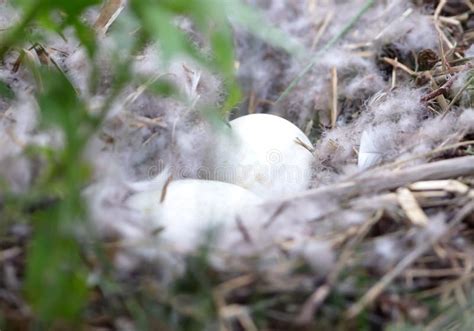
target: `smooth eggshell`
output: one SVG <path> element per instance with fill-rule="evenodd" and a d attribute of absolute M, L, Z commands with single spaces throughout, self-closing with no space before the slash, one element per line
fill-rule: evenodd
<path fill-rule="evenodd" d="M 175 247 L 178 251 L 189 252 L 196 248 L 207 230 L 222 230 L 222 228 L 236 226 L 236 219 L 239 212 L 260 202 L 260 198 L 251 192 L 246 190 L 241 187 L 227 183 L 215 181 L 186 179 L 173 181 L 167 185 L 165 194 L 162 202 L 163 189 L 149 190 L 135 193 L 128 198 L 126 202 L 128 207 L 143 214 L 157 224 L 155 226 L 163 228 L 159 235 L 159 237 Z"/>
<path fill-rule="evenodd" d="M 266 114 L 250 114 L 230 121 L 230 128 L 223 132 L 216 142 L 216 147 L 212 165 L 210 168 L 211 178 L 235 184 L 245 188 L 264 198 L 278 198 L 299 192 L 308 188 L 311 177 L 311 168 L 313 160 L 313 155 L 309 149 L 313 148 L 308 138 L 300 129 L 290 122 L 278 116 Z M 301 146 L 298 140 L 308 147 Z"/>

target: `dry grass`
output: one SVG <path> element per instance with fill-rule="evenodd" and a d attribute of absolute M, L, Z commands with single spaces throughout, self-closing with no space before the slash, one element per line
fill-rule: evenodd
<path fill-rule="evenodd" d="M 274 243 L 282 254 L 281 258 L 268 268 L 260 269 L 251 260 L 237 268 L 216 271 L 207 263 L 205 250 L 189 257 L 188 272 L 173 285 L 163 285 L 158 279 L 153 266 L 146 266 L 132 273 L 118 276 L 108 267 L 98 268 L 104 275 L 91 288 L 84 326 L 88 330 L 112 330 L 122 323 L 126 329 L 128 320 L 140 321 L 135 324 L 156 330 L 211 328 L 223 330 L 277 330 L 300 329 L 325 330 L 329 328 L 340 330 L 385 329 L 398 323 L 423 326 L 425 330 L 441 330 L 452 324 L 454 330 L 463 330 L 463 319 L 473 311 L 474 247 L 474 142 L 467 132 L 460 143 L 441 147 L 407 160 L 386 164 L 329 186 L 320 187 L 280 201 L 272 201 L 263 206 L 269 216 L 263 227 L 277 226 L 280 217 L 284 219 L 286 211 L 329 201 L 336 204 L 339 209 L 320 210 L 307 216 L 313 222 L 330 222 L 341 212 L 365 212 L 368 216 L 365 222 L 329 234 L 324 238 L 336 252 L 336 262 L 326 274 L 316 276 L 306 262 L 291 256 L 292 240 Z M 393 67 L 392 88 L 398 88 L 398 75 L 405 74 L 413 81 L 422 80 L 428 91 L 420 100 L 440 116 L 457 110 L 462 95 L 473 83 L 472 77 L 451 98 L 449 93 L 459 75 L 472 71 L 472 59 L 463 59 L 463 33 L 457 39 L 445 32 L 448 25 L 462 27 L 464 15 L 472 15 L 473 8 L 449 16 L 443 11 L 451 1 L 441 0 L 432 15 L 440 37 L 440 50 L 433 50 L 439 58 L 429 69 L 422 71 L 411 68 L 403 59 L 383 57 L 382 61 Z M 0 265 L 2 269 L 0 288 L 0 307 L 4 320 L 12 329 L 27 330 L 33 315 L 21 293 L 21 279 L 24 272 L 25 251 L 31 234 L 19 225 L 0 239 Z M 409 248 L 387 266 L 379 267 L 372 259 L 373 242 L 393 238 L 399 247 Z M 338 73 L 335 67 L 331 72 L 330 124 L 335 129 L 338 115 Z M 104 10 L 113 9 L 113 13 L 105 12 L 96 25 L 104 33 L 123 6 L 121 1 L 110 1 Z M 102 259 L 88 244 L 84 244 L 84 258 L 94 270 Z M 311 46 L 315 47 L 335 16 L 328 14 L 319 28 Z M 162 126 L 162 120 L 137 117 L 133 120 L 140 126 Z M 101 244 L 112 257 L 124 243 L 112 240 Z M 252 114 L 260 100 L 251 92 L 248 110 Z M 446 227 L 438 228 L 435 216 L 438 212 L 446 216 Z M 239 219 L 239 229 L 248 242 L 252 242 L 251 234 Z M 427 164 L 413 165 L 409 162 L 423 157 L 430 160 Z"/>

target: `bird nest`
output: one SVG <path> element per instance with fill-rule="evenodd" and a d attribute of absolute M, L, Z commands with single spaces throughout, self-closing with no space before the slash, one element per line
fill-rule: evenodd
<path fill-rule="evenodd" d="M 151 79 L 142 84 L 130 84 L 108 105 L 111 109 L 84 154 L 100 187 L 88 199 L 90 225 L 76 229 L 81 257 L 88 274 L 87 303 L 80 326 L 92 330 L 139 329 L 165 330 L 180 329 L 267 330 L 308 329 L 324 330 L 387 329 L 467 330 L 473 323 L 474 132 L 473 7 L 469 1 L 397 1 L 366 8 L 361 19 L 342 35 L 352 13 L 362 8 L 359 0 L 344 5 L 336 1 L 267 2 L 254 0 L 248 3 L 259 7 L 265 18 L 310 50 L 310 57 L 293 56 L 235 27 L 234 34 L 237 58 L 237 73 L 245 99 L 232 116 L 253 113 L 273 113 L 290 120 L 308 135 L 314 144 L 314 170 L 310 189 L 287 197 L 268 200 L 233 221 L 235 226 L 228 243 L 216 250 L 211 232 L 192 253 L 183 254 L 159 241 L 160 229 L 147 227 L 136 230 L 136 220 L 122 202 L 129 193 L 125 183 L 159 174 L 163 165 L 188 166 L 185 177 L 194 177 L 215 137 L 206 133 L 209 123 L 199 110 L 222 103 L 223 79 L 190 60 L 174 60 L 166 69 L 156 63 L 161 53 L 151 44 L 133 60 L 134 73 Z M 28 64 L 32 62 L 65 72 L 78 91 L 86 91 L 88 62 L 75 41 L 56 38 L 6 55 L 0 66 L 1 77 L 13 91 L 23 91 L 18 99 L 0 97 L 1 175 L 14 194 L 29 192 L 39 171 L 52 159 L 30 157 L 28 146 L 60 148 L 65 140 L 57 131 L 38 128 L 37 107 L 30 94 L 37 81 Z M 26 258 L 36 227 L 22 218 L 52 208 L 62 195 L 26 196 L 19 205 L 10 193 L 1 195 L 0 215 L 8 219 L 0 234 L 0 306 L 3 324 L 9 329 L 29 329 L 39 317 L 32 308 L 35 299 L 24 296 L 24 277 L 27 267 Z M 114 38 L 106 35 L 108 27 L 124 9 L 112 1 L 100 14 L 95 26 L 105 40 L 98 57 L 101 65 L 100 88 L 89 98 L 91 110 L 98 109 L 111 85 L 109 65 Z M 164 75 L 183 90 L 188 102 L 147 93 L 151 83 Z M 186 21 L 176 23 L 199 43 L 200 38 Z M 56 321 L 54 327 L 61 329 L 63 321 Z"/>

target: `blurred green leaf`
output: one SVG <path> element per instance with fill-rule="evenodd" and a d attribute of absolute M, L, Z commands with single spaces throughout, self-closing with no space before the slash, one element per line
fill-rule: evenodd
<path fill-rule="evenodd" d="M 398 323 L 394 323 L 390 325 L 387 327 L 387 331 L 420 331 L 424 329 L 420 326 L 413 325 L 406 322 L 400 322 Z"/>
<path fill-rule="evenodd" d="M 109 32 L 111 55 L 105 71 L 95 56 L 101 45 L 92 28 L 86 24 L 83 15 L 85 11 L 100 3 L 100 0 L 17 0 L 12 2 L 23 14 L 20 21 L 0 41 L 0 58 L 12 47 L 29 48 L 33 43 L 49 40 L 52 31 L 64 39 L 71 31 L 87 51 L 92 69 L 85 95 L 99 95 L 105 99 L 97 112 L 89 113 L 86 100 L 76 90 L 64 72 L 39 65 L 37 59 L 31 56 L 25 61 L 37 81 L 36 96 L 40 110 L 41 126 L 53 127 L 63 134 L 64 140 L 61 147 L 42 148 L 30 146 L 25 150 L 25 156 L 38 159 L 47 165 L 42 167 L 30 192 L 20 196 L 13 196 L 5 202 L 18 211 L 14 217 L 29 220 L 33 228 L 33 237 L 28 246 L 24 291 L 39 323 L 46 323 L 45 329 L 57 322 L 72 322 L 81 317 L 87 300 L 87 285 L 88 269 L 81 257 L 82 248 L 76 236 L 87 217 L 80 190 L 90 181 L 91 169 L 83 157 L 85 147 L 126 85 L 144 83 L 133 75 L 132 59 L 151 42 L 157 43 L 161 62 L 189 59 L 222 76 L 226 99 L 220 110 L 210 107 L 203 111 L 211 120 L 220 122 L 241 99 L 240 89 L 235 76 L 235 61 L 231 21 L 242 26 L 271 44 L 290 50 L 288 38 L 269 26 L 257 13 L 237 0 L 130 0 L 128 10 L 124 10 Z M 203 329 L 215 324 L 216 316 L 212 293 L 216 281 L 207 263 L 207 254 L 204 249 L 189 260 L 187 274 L 169 289 L 171 295 L 183 295 L 190 300 L 192 308 L 189 314 L 177 310 L 174 303 L 162 305 L 151 299 L 150 305 L 156 305 L 153 311 L 163 313 L 164 323 L 184 329 Z M 148 76 L 145 80 L 147 89 L 164 97 L 171 96 L 181 101 L 186 102 L 175 86 L 163 77 L 152 82 Z M 133 303 L 125 303 L 133 318 L 141 322 L 140 326 L 146 327 L 150 313 L 141 299 Z M 188 20 L 199 37 L 195 39 L 178 24 L 184 19 Z M 15 97 L 5 84 L 0 83 L 0 93 L 6 97 Z M 108 76 L 104 85 L 104 70 Z"/>
<path fill-rule="evenodd" d="M 41 69 L 43 80 L 43 89 L 37 97 L 41 112 L 41 119 L 43 124 L 49 126 L 57 126 L 62 128 L 68 140 L 71 142 L 80 135 L 81 125 L 87 125 L 87 121 L 89 117 L 82 102 L 79 98 L 74 88 L 66 76 L 62 72 L 51 70 Z"/>
<path fill-rule="evenodd" d="M 59 232 L 55 223 L 61 221 L 63 216 L 71 216 L 68 210 L 52 210 L 39 214 L 36 219 L 35 235 L 29 246 L 26 270 L 25 290 L 30 303 L 43 322 L 51 322 L 58 319 L 69 320 L 77 319 L 83 307 L 87 295 L 86 278 L 86 273 L 80 259 L 78 244 L 74 239 Z"/>
<path fill-rule="evenodd" d="M 84 147 L 93 130 L 92 119 L 67 77 L 61 71 L 41 69 L 43 87 L 38 93 L 37 99 L 41 112 L 42 125 L 58 127 L 64 132 L 65 140 L 64 150 L 58 152 L 58 158 L 52 163 L 43 180 L 39 182 L 39 191 L 48 194 L 55 193 L 62 198 L 55 204 L 38 213 L 34 218 L 35 232 L 28 250 L 25 289 L 27 296 L 41 321 L 48 323 L 57 320 L 73 320 L 78 318 L 84 306 L 87 295 L 86 279 L 87 275 L 86 269 L 80 257 L 80 247 L 74 234 L 74 229 L 85 216 L 85 211 L 81 197 L 81 188 L 90 176 L 90 169 L 81 158 Z"/>
<path fill-rule="evenodd" d="M 164 97 L 174 96 L 178 97 L 178 91 L 175 85 L 171 82 L 164 79 L 159 79 L 149 85 L 148 88 L 150 91 L 158 95 L 160 95 Z"/>
<path fill-rule="evenodd" d="M 14 93 L 7 84 L 2 81 L 0 81 L 0 96 L 6 98 L 4 99 L 10 100 L 14 99 L 15 95 Z"/>
<path fill-rule="evenodd" d="M 232 78 L 234 73 L 234 63 L 235 65 L 232 36 L 228 26 L 222 26 L 214 29 L 211 33 L 210 39 L 213 51 L 213 57 L 216 65 L 219 70 L 224 73 L 227 78 Z"/>
<path fill-rule="evenodd" d="M 155 36 L 161 47 L 159 51 L 162 51 L 164 61 L 167 62 L 174 56 L 181 54 L 185 54 L 188 47 L 190 47 L 183 32 L 177 29 L 173 24 L 171 14 L 158 6 L 153 6 L 153 7 L 141 9 L 144 21 L 144 22 L 151 33 Z"/>
<path fill-rule="evenodd" d="M 76 18 L 74 21 L 73 19 L 73 25 L 75 29 L 76 35 L 79 40 L 81 43 L 86 49 L 88 53 L 91 58 L 94 56 L 96 49 L 96 42 L 97 44 L 95 32 L 90 26 L 86 25 Z"/>

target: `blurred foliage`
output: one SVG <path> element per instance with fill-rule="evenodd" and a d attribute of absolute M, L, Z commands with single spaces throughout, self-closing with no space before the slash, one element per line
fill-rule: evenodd
<path fill-rule="evenodd" d="M 117 45 L 110 62 L 112 83 L 99 110 L 91 110 L 63 71 L 57 65 L 48 67 L 34 60 L 35 45 L 46 44 L 52 34 L 64 39 L 72 33 L 86 50 L 93 71 L 88 86 L 92 95 L 100 89 L 100 65 L 96 59 L 100 41 L 94 29 L 83 18 L 86 11 L 101 4 L 99 0 L 17 0 L 10 3 L 22 13 L 19 22 L 3 33 L 0 42 L 0 59 L 13 51 L 19 54 L 18 63 L 30 71 L 36 83 L 36 97 L 41 113 L 41 127 L 60 129 L 64 137 L 64 145 L 59 149 L 28 147 L 25 151 L 29 156 L 43 160 L 45 164 L 28 193 L 17 195 L 3 190 L 0 216 L 13 222 L 27 220 L 32 226 L 33 236 L 28 243 L 24 293 L 35 314 L 34 326 L 44 330 L 54 326 L 71 327 L 83 318 L 91 287 L 87 280 L 91 271 L 84 257 L 84 248 L 81 244 L 80 228 L 86 226 L 87 212 L 80 192 L 91 179 L 91 170 L 82 156 L 89 140 L 100 126 L 115 99 L 129 82 L 140 82 L 140 77 L 133 77 L 130 72 L 131 59 L 142 51 L 149 42 L 158 43 L 164 63 L 183 55 L 194 60 L 222 77 L 226 88 L 226 97 L 221 114 L 226 115 L 240 100 L 240 91 L 234 74 L 235 64 L 232 31 L 228 18 L 274 45 L 283 47 L 292 52 L 301 49 L 289 38 L 277 30 L 263 24 L 258 14 L 238 1 L 202 0 L 197 1 L 181 0 L 130 0 L 126 11 L 118 19 L 109 33 Z M 207 282 L 205 257 L 200 257 L 189 264 L 191 273 L 176 284 L 172 292 L 188 293 L 197 300 L 201 311 L 183 321 L 192 330 L 197 325 L 204 327 L 214 311 L 210 286 Z M 176 18 L 189 18 L 207 44 L 205 52 L 191 41 L 187 34 L 176 26 Z M 148 316 L 141 313 L 140 306 L 141 299 L 131 300 L 126 304 L 139 325 L 146 326 Z M 166 96 L 175 95 L 174 88 L 161 79 L 149 84 L 149 91 Z M 16 96 L 6 84 L 0 83 L 0 94 L 10 101 Z M 175 315 L 174 310 L 150 305 L 150 311 L 162 312 L 170 318 Z M 114 281 L 103 280 L 107 285 L 102 289 L 106 296 Z M 128 34 L 135 29 L 133 38 Z M 8 227 L 2 225 L 3 232 Z"/>
<path fill-rule="evenodd" d="M 0 95 L 7 99 L 7 100 L 11 100 L 14 99 L 14 95 L 15 96 L 13 92 L 5 83 L 0 81 Z"/>
<path fill-rule="evenodd" d="M 61 197 L 61 201 L 50 208 L 34 214 L 35 234 L 28 251 L 25 289 L 31 303 L 42 319 L 49 321 L 59 318 L 71 319 L 75 318 L 81 309 L 86 298 L 87 289 L 86 282 L 87 273 L 85 267 L 81 261 L 79 245 L 75 238 L 73 225 L 77 221 L 84 218 L 85 212 L 80 193 L 83 183 L 88 179 L 90 171 L 85 163 L 81 159 L 81 155 L 86 145 L 89 136 L 94 130 L 94 119 L 87 112 L 85 106 L 77 96 L 76 92 L 65 76 L 58 72 L 52 71 L 43 75 L 43 89 L 37 98 L 42 114 L 42 120 L 46 126 L 57 126 L 63 129 L 65 136 L 65 143 L 64 147 L 57 156 L 56 162 L 51 162 L 47 171 L 42 178 L 36 189 L 43 192 L 45 197 L 53 189 Z"/>

